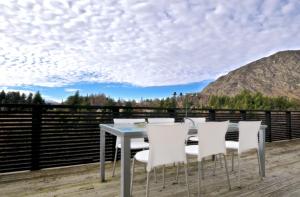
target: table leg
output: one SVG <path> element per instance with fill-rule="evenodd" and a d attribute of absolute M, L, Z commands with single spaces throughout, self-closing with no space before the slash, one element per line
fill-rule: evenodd
<path fill-rule="evenodd" d="M 259 155 L 260 159 L 261 171 L 261 176 L 264 177 L 265 177 L 265 129 L 260 129 L 259 134 Z"/>
<path fill-rule="evenodd" d="M 100 129 L 100 174 L 101 182 L 105 182 L 105 131 Z"/>
<path fill-rule="evenodd" d="M 129 197 L 130 195 L 130 182 L 131 184 L 130 178 L 131 180 L 130 171 L 131 159 L 130 142 L 130 138 L 126 137 L 122 137 L 121 140 L 121 147 L 122 145 L 121 154 L 121 195 L 119 196 L 124 197 Z"/>

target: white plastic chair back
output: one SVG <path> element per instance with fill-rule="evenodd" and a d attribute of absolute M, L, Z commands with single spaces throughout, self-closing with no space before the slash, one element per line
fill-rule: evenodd
<path fill-rule="evenodd" d="M 148 123 L 160 123 L 158 124 L 163 123 L 174 123 L 175 121 L 175 119 L 173 118 L 148 118 Z"/>
<path fill-rule="evenodd" d="M 119 119 L 117 118 L 115 119 L 113 119 L 115 125 L 116 124 L 131 124 L 131 125 L 135 123 L 140 123 L 145 122 L 145 119 L 131 119 L 119 118 Z M 133 138 L 132 140 L 131 138 L 131 142 L 144 142 L 144 138 Z M 116 145 L 115 145 L 117 148 L 118 144 L 121 144 L 121 140 L 120 137 L 117 137 L 116 141 Z"/>
<path fill-rule="evenodd" d="M 198 130 L 198 140 L 199 138 L 198 146 L 199 148 L 198 161 L 201 161 L 204 157 L 217 154 L 224 153 L 225 155 L 226 151 L 225 136 L 228 129 L 229 124 L 229 120 L 224 122 L 208 122 L 195 124 Z"/>
<path fill-rule="evenodd" d="M 194 118 L 186 117 L 188 118 L 184 118 L 184 122 L 186 125 L 187 123 L 190 129 L 191 129 L 195 128 L 197 123 L 201 123 L 206 122 L 206 118 L 200 117 L 202 118 Z M 191 139 L 191 137 L 196 137 L 194 138 L 196 139 L 191 141 L 198 141 L 198 138 L 195 136 L 198 135 L 194 133 L 192 134 L 188 133 L 187 141 Z"/>
<path fill-rule="evenodd" d="M 196 126 L 197 123 L 201 123 L 206 122 L 206 118 L 201 118 L 203 117 L 199 118 L 191 118 L 187 117 L 189 118 L 184 118 L 184 122 L 188 124 L 189 124 L 190 127 L 192 127 Z"/>
<path fill-rule="evenodd" d="M 187 124 L 177 123 L 173 124 L 148 124 L 146 128 L 147 128 L 149 143 L 149 158 L 147 166 L 147 171 L 150 172 L 154 167 L 180 162 L 187 162 L 186 158 L 185 147 L 185 141 L 188 130 Z"/>
<path fill-rule="evenodd" d="M 258 133 L 260 129 L 261 123 L 261 121 L 241 121 L 238 123 L 239 129 L 239 147 L 238 149 L 239 153 L 252 149 L 258 149 Z"/>

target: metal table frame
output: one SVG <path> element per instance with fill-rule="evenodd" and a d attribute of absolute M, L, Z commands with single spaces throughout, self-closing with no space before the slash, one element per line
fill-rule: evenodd
<path fill-rule="evenodd" d="M 138 138 L 147 137 L 145 129 L 136 127 L 136 130 L 129 132 L 124 131 L 120 128 L 113 127 L 113 124 L 100 124 L 100 174 L 101 182 L 105 182 L 105 134 L 108 133 L 117 136 L 121 138 L 121 148 L 122 146 L 121 153 L 121 190 L 120 197 L 130 197 L 130 183 L 131 175 L 130 177 L 131 169 L 130 171 L 131 162 L 131 158 L 130 139 L 134 138 Z M 265 178 L 265 131 L 267 127 L 266 125 L 262 125 L 259 132 L 259 153 L 261 168 L 261 175 Z M 227 132 L 233 132 L 238 131 L 238 123 L 230 123 L 229 127 Z"/>

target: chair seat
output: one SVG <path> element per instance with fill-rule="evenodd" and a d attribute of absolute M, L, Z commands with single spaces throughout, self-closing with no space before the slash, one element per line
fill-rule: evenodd
<path fill-rule="evenodd" d="M 238 149 L 239 145 L 239 142 L 235 141 L 228 141 L 224 142 L 226 143 L 226 148 L 229 149 Z"/>
<path fill-rule="evenodd" d="M 185 149 L 186 154 L 191 155 L 198 155 L 198 148 L 199 150 L 198 145 L 189 145 L 191 146 L 186 146 Z"/>
<path fill-rule="evenodd" d="M 148 163 L 149 154 L 149 150 L 143 150 L 145 151 L 140 151 L 136 153 L 134 157 L 137 161 L 145 163 Z"/>
<path fill-rule="evenodd" d="M 188 138 L 189 141 L 198 142 L 199 141 L 197 136 L 192 136 Z"/>
<path fill-rule="evenodd" d="M 149 143 L 143 142 L 131 142 L 130 147 L 132 150 L 141 149 L 149 148 Z M 117 147 L 121 149 L 122 148 L 121 144 L 118 144 Z"/>

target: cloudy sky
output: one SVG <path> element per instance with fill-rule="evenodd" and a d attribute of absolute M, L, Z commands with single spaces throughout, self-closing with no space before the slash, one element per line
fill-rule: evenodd
<path fill-rule="evenodd" d="M 39 90 L 48 97 L 58 100 L 62 99 L 79 89 L 83 94 L 103 92 L 112 96 L 124 98 L 157 97 L 167 96 L 174 91 L 181 92 L 199 91 L 209 82 L 231 70 L 257 59 L 281 50 L 294 49 L 300 49 L 300 0 L 228 0 L 224 1 L 214 0 L 171 0 L 167 1 L 155 0 L 22 0 L 0 0 L 0 89 L 11 90 L 35 91 Z"/>

